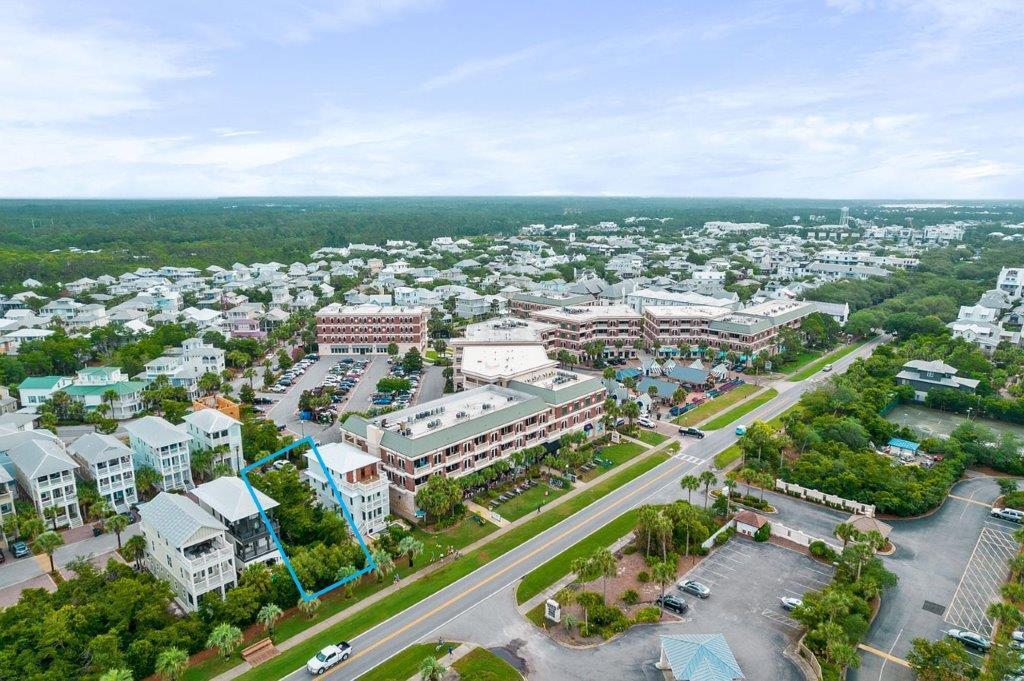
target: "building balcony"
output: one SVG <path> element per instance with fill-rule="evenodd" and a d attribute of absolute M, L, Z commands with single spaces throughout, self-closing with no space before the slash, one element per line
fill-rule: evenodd
<path fill-rule="evenodd" d="M 185 563 L 195 572 L 232 560 L 234 552 L 232 547 L 219 537 L 182 549 L 182 556 Z"/>

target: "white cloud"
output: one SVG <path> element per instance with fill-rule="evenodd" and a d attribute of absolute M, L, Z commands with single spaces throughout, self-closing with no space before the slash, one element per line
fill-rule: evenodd
<path fill-rule="evenodd" d="M 524 49 L 509 53 L 492 57 L 474 59 L 463 62 L 445 73 L 429 79 L 421 85 L 421 90 L 432 90 L 453 85 L 466 80 L 504 71 L 517 64 L 533 59 L 551 48 L 551 43 L 546 43 L 528 47 Z"/>

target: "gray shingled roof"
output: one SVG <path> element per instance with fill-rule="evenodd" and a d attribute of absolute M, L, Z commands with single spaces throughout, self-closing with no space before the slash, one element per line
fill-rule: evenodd
<path fill-rule="evenodd" d="M 224 531 L 226 527 L 192 500 L 182 495 L 165 492 L 161 492 L 151 501 L 139 506 L 139 512 L 143 521 L 168 541 L 174 547 L 184 546 L 198 532 L 203 529 L 219 530 Z"/>
<path fill-rule="evenodd" d="M 95 432 L 83 435 L 69 445 L 68 450 L 74 455 L 91 465 L 123 456 L 131 454 L 131 450 L 114 436 Z"/>

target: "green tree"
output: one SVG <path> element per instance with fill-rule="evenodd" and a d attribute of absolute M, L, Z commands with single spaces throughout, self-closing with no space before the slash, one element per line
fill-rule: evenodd
<path fill-rule="evenodd" d="M 189 660 L 188 655 L 185 650 L 176 647 L 172 647 L 162 651 L 157 655 L 155 668 L 158 676 L 165 681 L 179 681 L 188 665 Z"/>
<path fill-rule="evenodd" d="M 131 670 L 127 669 L 110 669 L 99 676 L 99 681 L 133 681 L 133 676 Z"/>
<path fill-rule="evenodd" d="M 375 564 L 374 569 L 378 576 L 378 582 L 383 580 L 384 577 L 390 574 L 394 571 L 395 567 L 391 554 L 383 548 L 378 548 L 372 552 L 372 557 Z"/>
<path fill-rule="evenodd" d="M 452 515 L 462 502 L 462 489 L 455 480 L 441 475 L 432 475 L 422 487 L 416 492 L 415 499 L 417 506 L 424 510 L 428 516 L 432 516 L 436 519 L 446 518 Z"/>
<path fill-rule="evenodd" d="M 54 531 L 46 531 L 39 535 L 32 543 L 33 550 L 40 553 L 44 553 L 48 556 L 50 564 L 50 571 L 52 574 L 55 570 L 53 555 L 54 551 L 65 543 L 63 537 L 58 533 Z"/>
<path fill-rule="evenodd" d="M 680 487 L 687 492 L 687 503 L 692 503 L 692 491 L 698 489 L 701 483 L 700 479 L 696 476 L 692 475 L 685 475 L 680 480 Z"/>
<path fill-rule="evenodd" d="M 448 669 L 433 656 L 428 656 L 420 663 L 419 670 L 420 677 L 422 681 L 442 681 Z"/>
<path fill-rule="evenodd" d="M 668 561 L 658 561 L 653 564 L 651 570 L 652 579 L 659 584 L 661 591 L 661 596 L 664 600 L 666 585 L 673 582 L 676 577 L 676 566 Z"/>
<path fill-rule="evenodd" d="M 845 550 L 849 542 L 856 540 L 861 536 L 861 533 L 852 525 L 848 523 L 840 523 L 835 527 L 834 535 L 842 541 L 842 548 Z"/>
<path fill-rule="evenodd" d="M 283 614 L 282 609 L 274 603 L 268 603 L 259 610 L 256 616 L 256 621 L 264 626 L 269 636 L 273 635 L 274 626 Z"/>
<path fill-rule="evenodd" d="M 603 596 L 606 603 L 607 601 L 607 578 L 616 576 L 617 572 L 617 563 L 613 554 L 606 548 L 602 548 L 595 551 L 589 558 L 590 567 L 593 573 L 602 578 L 603 584 Z"/>
<path fill-rule="evenodd" d="M 227 623 L 221 623 L 216 626 L 210 634 L 206 642 L 207 647 L 217 648 L 221 656 L 226 660 L 232 657 L 241 645 L 243 638 L 242 631 L 237 627 Z"/>
<path fill-rule="evenodd" d="M 121 533 L 127 528 L 130 523 L 129 519 L 125 515 L 117 514 L 111 516 L 104 520 L 104 526 L 115 533 L 119 550 L 122 549 Z"/>
<path fill-rule="evenodd" d="M 422 370 L 423 366 L 423 360 L 421 355 L 417 348 L 414 347 L 409 349 L 403 357 L 402 362 L 403 369 L 408 373 Z"/>
<path fill-rule="evenodd" d="M 961 644 L 948 638 L 943 638 L 933 642 L 923 638 L 915 638 L 907 655 L 907 662 L 920 681 L 965 681 L 975 678 L 976 672 L 969 655 Z"/>
<path fill-rule="evenodd" d="M 319 598 L 313 598 L 308 600 L 300 597 L 298 600 L 297 605 L 298 609 L 309 619 L 313 618 L 323 603 Z"/>
<path fill-rule="evenodd" d="M 413 562 L 416 556 L 422 553 L 424 549 L 423 542 L 410 535 L 401 539 L 398 545 L 398 555 L 405 555 L 408 557 L 409 567 L 413 567 Z"/>
<path fill-rule="evenodd" d="M 699 479 L 700 483 L 704 485 L 704 508 L 707 508 L 708 499 L 711 486 L 717 484 L 718 480 L 715 474 L 709 470 L 705 470 L 700 474 Z"/>
<path fill-rule="evenodd" d="M 148 500 L 152 497 L 158 485 L 162 483 L 163 479 L 161 475 L 154 468 L 147 466 L 142 466 L 135 471 L 135 479 L 137 488 L 143 499 Z"/>
<path fill-rule="evenodd" d="M 140 534 L 128 538 L 124 543 L 121 551 L 125 559 L 134 563 L 136 570 L 141 570 L 141 563 L 142 559 L 145 555 L 146 545 L 145 537 Z"/>

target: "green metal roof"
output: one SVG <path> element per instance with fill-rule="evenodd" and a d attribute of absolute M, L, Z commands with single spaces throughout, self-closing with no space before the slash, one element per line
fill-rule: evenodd
<path fill-rule="evenodd" d="M 510 389 L 540 397 L 546 403 L 550 405 L 563 404 L 591 393 L 605 390 L 599 377 L 592 377 L 569 386 L 557 391 L 532 384 L 518 381 L 509 381 L 508 385 Z"/>
<path fill-rule="evenodd" d="M 426 433 L 418 437 L 408 438 L 392 430 L 385 430 L 381 440 L 381 446 L 407 457 L 414 458 L 477 436 L 517 420 L 541 413 L 548 408 L 541 397 L 531 396 L 525 400 L 509 406 L 490 411 L 476 418 L 456 423 L 446 428 Z M 353 414 L 339 428 L 366 439 L 368 420 Z M 380 419 L 387 419 L 390 424 L 395 422 L 394 415 L 389 415 L 372 420 L 379 423 Z"/>
<path fill-rule="evenodd" d="M 30 389 L 51 389 L 60 381 L 65 377 L 60 376 L 43 376 L 39 377 L 30 377 L 23 380 L 18 386 L 19 390 Z"/>
<path fill-rule="evenodd" d="M 102 396 L 107 390 L 113 390 L 120 396 L 138 392 L 145 388 L 149 383 L 145 381 L 123 381 L 107 385 L 69 386 L 63 390 L 69 395 L 76 396 Z"/>

